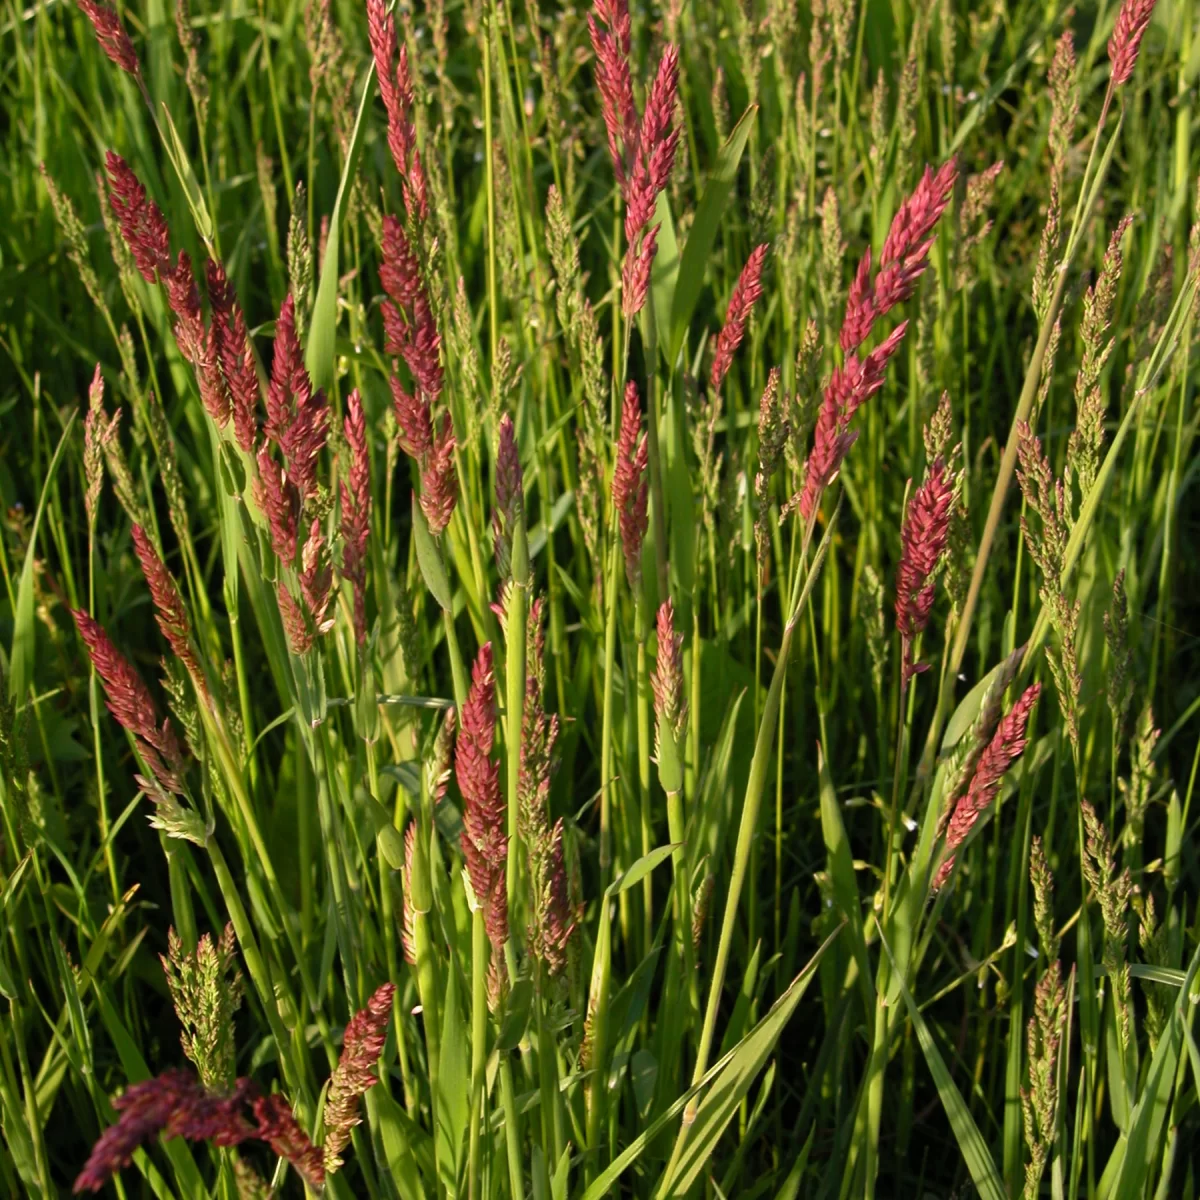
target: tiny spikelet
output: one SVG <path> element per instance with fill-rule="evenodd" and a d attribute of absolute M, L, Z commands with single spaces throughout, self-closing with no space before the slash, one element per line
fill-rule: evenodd
<path fill-rule="evenodd" d="M 734 287 L 727 310 L 725 323 L 717 339 L 709 377 L 710 391 L 719 391 L 731 365 L 734 354 L 744 338 L 746 324 L 757 300 L 762 296 L 762 273 L 769 247 L 763 243 L 752 251 Z"/>
<path fill-rule="evenodd" d="M 349 1141 L 353 1127 L 362 1122 L 359 1113 L 359 1097 L 378 1080 L 373 1068 L 383 1049 L 395 991 L 394 985 L 387 981 L 374 992 L 366 1007 L 354 1015 L 346 1027 L 341 1055 L 331 1077 L 324 1110 L 325 1139 L 323 1144 L 325 1172 L 332 1173 L 342 1165 L 341 1153 Z"/>
<path fill-rule="evenodd" d="M 98 42 L 109 59 L 122 70 L 140 80 L 141 69 L 133 44 L 117 12 L 98 0 L 77 0 L 80 10 L 85 14 L 92 25 Z"/>

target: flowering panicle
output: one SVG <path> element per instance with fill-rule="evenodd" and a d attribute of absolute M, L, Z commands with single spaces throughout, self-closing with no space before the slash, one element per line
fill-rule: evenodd
<path fill-rule="evenodd" d="M 141 67 L 131 40 L 117 12 L 98 0 L 78 0 L 79 7 L 93 26 L 98 42 L 109 59 L 117 66 L 140 81 L 141 77 Z"/>
<path fill-rule="evenodd" d="M 673 602 L 669 599 L 660 606 L 657 616 L 657 628 L 658 648 L 655 668 L 651 677 L 654 709 L 659 721 L 671 729 L 677 740 L 682 737 L 687 721 L 687 705 L 684 694 L 684 680 L 682 658 L 683 634 L 675 634 Z"/>
<path fill-rule="evenodd" d="M 253 486 L 254 500 L 267 520 L 272 549 L 282 564 L 291 565 L 295 559 L 298 543 L 298 522 L 300 511 L 299 493 L 265 442 L 259 448 L 256 460 L 258 470 Z"/>
<path fill-rule="evenodd" d="M 1126 214 L 1113 229 L 1098 278 L 1084 296 L 1080 329 L 1084 350 L 1075 385 L 1076 425 L 1068 440 L 1066 464 L 1068 477 L 1077 481 L 1081 503 L 1086 499 L 1098 472 L 1106 402 L 1099 378 L 1114 346 L 1114 341 L 1107 334 L 1123 263 L 1120 242 L 1133 219 Z"/>
<path fill-rule="evenodd" d="M 1118 1020 L 1117 1024 L 1122 1053 L 1127 1049 L 1131 1035 L 1132 1003 L 1129 965 L 1127 960 L 1128 920 L 1134 885 L 1128 868 L 1118 869 L 1112 842 L 1104 825 L 1090 803 L 1081 800 L 1081 812 L 1085 835 L 1084 852 L 1081 863 L 1085 879 L 1100 904 L 1104 930 L 1102 960 L 1112 986 Z"/>
<path fill-rule="evenodd" d="M 528 936 L 529 952 L 551 979 L 561 974 L 567 965 L 568 947 L 575 923 L 569 900 L 563 852 L 563 821 L 550 825 L 548 805 L 554 752 L 559 730 L 558 715 L 547 715 L 544 706 L 544 631 L 545 603 L 539 596 L 530 604 L 527 635 L 527 684 L 523 711 L 518 790 L 518 821 L 522 842 L 529 854 L 531 903 Z"/>
<path fill-rule="evenodd" d="M 732 363 L 735 352 L 744 338 L 746 325 L 756 302 L 763 295 L 762 274 L 769 246 L 765 243 L 758 246 L 751 252 L 731 294 L 724 325 L 717 338 L 709 378 L 710 392 L 719 391 Z"/>
<path fill-rule="evenodd" d="M 367 7 L 369 39 L 375 64 L 380 93 L 388 118 L 388 147 L 402 181 L 405 206 L 411 218 L 423 223 L 428 217 L 427 183 L 416 141 L 416 130 L 413 118 L 414 93 L 407 46 L 400 46 L 397 56 L 397 37 L 394 22 L 385 0 L 368 0 Z"/>
<path fill-rule="evenodd" d="M 240 1080 L 231 1093 L 222 1095 L 210 1093 L 191 1073 L 176 1069 L 132 1085 L 112 1102 L 120 1118 L 100 1136 L 73 1187 L 74 1193 L 99 1191 L 116 1172 L 129 1165 L 136 1150 L 159 1134 L 168 1137 L 182 1136 L 191 1140 L 211 1140 L 219 1146 L 234 1146 L 255 1135 L 255 1130 L 242 1111 L 253 1086 L 249 1080 Z"/>
<path fill-rule="evenodd" d="M 1077 644 L 1080 604 L 1069 600 L 1062 586 L 1062 573 L 1072 525 L 1071 501 L 1064 479 L 1056 479 L 1038 438 L 1034 437 L 1027 423 L 1018 424 L 1018 480 L 1029 509 L 1038 519 L 1041 529 L 1036 529 L 1027 516 L 1022 516 L 1021 525 L 1026 543 L 1042 577 L 1039 593 L 1057 637 L 1057 648 L 1046 645 L 1046 655 L 1072 747 L 1077 749 L 1079 733 L 1079 708 L 1082 680 L 1078 665 Z"/>
<path fill-rule="evenodd" d="M 176 1013 L 182 1027 L 181 1042 L 185 1053 L 197 1068 L 203 1087 L 224 1092 L 233 1087 L 235 1071 L 234 1015 L 240 1006 L 244 991 L 244 981 L 236 965 L 233 925 L 227 925 L 216 941 L 207 933 L 201 936 L 193 953 L 187 953 L 174 929 L 168 932 L 168 954 L 160 957 Z"/>
<path fill-rule="evenodd" d="M 155 202 L 149 199 L 144 187 L 128 164 L 121 156 L 110 150 L 106 155 L 106 166 L 109 177 L 109 203 L 139 272 L 147 283 L 154 284 L 157 274 L 165 278 L 172 269 L 169 248 L 169 233 L 165 218 Z"/>
<path fill-rule="evenodd" d="M 642 416 L 637 386 L 633 381 L 628 381 L 625 389 L 612 485 L 612 497 L 619 524 L 627 579 L 636 597 L 641 577 L 641 562 L 642 546 L 648 526 L 648 448 L 646 434 L 642 432 Z"/>
<path fill-rule="evenodd" d="M 902 644 L 902 682 L 906 685 L 913 675 L 925 669 L 928 664 L 915 663 L 913 659 L 915 641 L 927 626 L 934 599 L 934 573 L 946 547 L 955 495 L 954 482 L 940 456 L 928 470 L 924 480 L 908 504 L 901 533 L 901 557 L 896 586 L 896 621 Z"/>
<path fill-rule="evenodd" d="M 758 468 L 754 481 L 754 492 L 756 501 L 755 528 L 756 559 L 761 579 L 766 568 L 769 543 L 768 520 L 771 493 L 771 479 L 783 459 L 790 432 L 785 409 L 786 400 L 781 391 L 779 368 L 771 368 L 760 400 L 758 430 Z"/>
<path fill-rule="evenodd" d="M 1116 88 L 1127 82 L 1132 75 L 1137 61 L 1141 41 L 1149 25 L 1157 0 L 1124 0 L 1107 45 L 1108 56 L 1111 64 L 1111 85 Z"/>
<path fill-rule="evenodd" d="M 1059 1098 L 1058 1075 L 1059 1053 L 1067 1016 L 1065 992 L 1062 981 L 1060 964 L 1056 960 L 1051 963 L 1035 989 L 1034 1013 L 1028 1022 L 1026 1047 L 1030 1087 L 1021 1091 L 1024 1137 L 1030 1149 L 1030 1162 L 1026 1165 L 1024 1195 L 1029 1200 L 1038 1196 L 1041 1178 L 1055 1139 Z"/>
<path fill-rule="evenodd" d="M 511 572 L 511 555 L 513 531 L 517 521 L 522 518 L 524 506 L 523 476 L 512 417 L 506 412 L 500 421 L 496 461 L 495 496 L 496 502 L 493 511 L 493 528 L 496 558 L 501 578 L 506 580 Z"/>
<path fill-rule="evenodd" d="M 957 176 L 957 163 L 951 158 L 936 172 L 927 167 L 920 182 L 895 215 L 881 251 L 879 269 L 872 282 L 870 253 L 865 254 L 849 290 L 839 343 L 845 356 L 843 364 L 832 372 L 817 420 L 801 492 L 788 505 L 798 504 L 803 519 L 810 519 L 824 489 L 832 482 L 857 435 L 848 428 L 857 409 L 882 387 L 886 366 L 899 347 L 908 323 L 902 321 L 886 339 L 860 360 L 858 352 L 878 321 L 897 305 L 910 298 L 927 266 L 934 227 L 950 202 Z"/>
<path fill-rule="evenodd" d="M 492 758 L 496 716 L 495 689 L 491 643 L 486 643 L 480 650 L 473 667 L 471 687 L 459 717 L 459 732 L 455 747 L 455 776 L 464 801 L 461 843 L 468 874 L 477 902 L 481 907 L 493 953 L 491 983 L 493 1003 L 498 1001 L 499 968 L 508 932 L 506 869 L 508 840 L 505 831 L 506 809 L 500 786 L 498 763 Z"/>
<path fill-rule="evenodd" d="M 254 1099 L 253 1108 L 258 1127 L 254 1136 L 268 1143 L 278 1156 L 287 1160 L 310 1186 L 319 1189 L 326 1179 L 322 1150 L 315 1146 L 299 1125 L 291 1107 L 281 1094 L 274 1093 Z"/>
<path fill-rule="evenodd" d="M 116 649 L 102 627 L 87 612 L 76 610 L 71 612 L 93 665 L 105 687 L 108 708 L 119 724 L 134 736 L 141 756 L 161 789 L 179 796 L 184 794 L 182 779 L 185 769 L 183 750 L 168 717 L 159 724 L 157 708 L 143 680 L 134 668 Z"/>
<path fill-rule="evenodd" d="M 353 589 L 353 618 L 356 641 L 360 647 L 365 646 L 367 634 L 365 593 L 367 546 L 370 528 L 371 504 L 369 451 L 365 417 L 359 392 L 355 388 L 347 397 L 343 433 L 349 453 L 349 468 L 340 486 L 341 506 L 341 531 L 343 543 L 342 573 Z"/>
<path fill-rule="evenodd" d="M 1030 715 L 1040 693 L 1040 684 L 1034 683 L 1022 695 L 999 723 L 990 742 L 980 757 L 969 785 L 953 809 L 946 832 L 945 859 L 933 877 L 931 885 L 935 891 L 944 885 L 954 867 L 955 853 L 990 806 L 998 793 L 1005 773 L 1023 752 L 1027 744 L 1026 731 Z"/>
<path fill-rule="evenodd" d="M 218 427 L 223 427 L 229 420 L 231 410 L 228 392 L 218 364 L 214 337 L 211 330 L 206 328 L 201 308 L 199 291 L 189 254 L 181 250 L 174 265 L 160 273 L 165 286 L 169 305 L 176 318 L 174 333 L 181 355 L 194 367 L 202 403 Z"/>
<path fill-rule="evenodd" d="M 265 428 L 266 436 L 281 449 L 288 478 L 295 487 L 302 501 L 312 500 L 317 494 L 317 459 L 327 440 L 329 411 L 322 391 L 313 391 L 296 331 L 294 301 L 289 294 L 282 306 L 276 325 L 271 377 L 266 400 L 267 420 Z"/>
<path fill-rule="evenodd" d="M 677 49 L 670 44 L 665 48 L 654 80 L 648 90 L 644 115 L 639 118 L 633 96 L 630 67 L 631 29 L 627 0 L 597 0 L 587 22 L 596 60 L 595 75 L 616 176 L 625 206 L 624 224 L 627 248 L 622 274 L 622 305 L 627 318 L 636 315 L 644 305 L 649 290 L 650 274 L 657 247 L 658 224 L 651 224 L 658 195 L 670 181 L 680 134 L 679 128 L 672 128 L 678 90 L 679 62 Z"/>
<path fill-rule="evenodd" d="M 99 365 L 97 363 L 89 390 L 89 406 L 84 421 L 84 440 L 85 508 L 88 518 L 89 528 L 94 528 L 103 485 L 105 452 L 110 443 L 118 436 L 120 417 L 119 411 L 109 418 L 104 407 L 104 384 Z"/>
<path fill-rule="evenodd" d="M 211 308 L 211 329 L 213 344 L 230 399 L 234 429 L 238 445 L 247 454 L 252 453 L 257 436 L 257 417 L 259 386 L 244 316 L 222 265 L 217 260 L 209 260 L 206 270 L 207 285 Z"/>
<path fill-rule="evenodd" d="M 395 991 L 394 985 L 387 981 L 376 990 L 365 1007 L 352 1017 L 345 1030 L 341 1055 L 331 1077 L 323 1115 L 325 1134 L 323 1145 L 325 1171 L 333 1174 L 342 1164 L 341 1153 L 349 1141 L 353 1127 L 361 1123 L 359 1112 L 359 1097 L 378 1081 L 373 1069 L 383 1049 Z"/>
<path fill-rule="evenodd" d="M 191 643 L 190 624 L 177 584 L 158 554 L 153 544 L 140 525 L 135 524 L 132 529 L 134 548 L 152 597 L 156 612 L 156 620 L 163 635 L 171 645 L 172 650 L 196 680 L 202 680 L 202 674 Z"/>

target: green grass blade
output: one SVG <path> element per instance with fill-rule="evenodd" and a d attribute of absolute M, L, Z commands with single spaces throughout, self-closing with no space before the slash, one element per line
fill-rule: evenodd
<path fill-rule="evenodd" d="M 726 213 L 727 204 L 737 176 L 738 168 L 758 110 L 753 104 L 742 116 L 721 149 L 700 202 L 680 260 L 672 301 L 669 329 L 669 349 L 667 360 L 672 366 L 676 362 L 699 298 L 719 226 Z"/>
<path fill-rule="evenodd" d="M 899 971 L 893 969 L 893 978 L 897 983 L 954 1134 L 975 1186 L 983 1200 L 1007 1200 L 1004 1183 L 980 1131 L 948 1069 L 928 1027 Z M 885 940 L 883 944 L 890 961 L 891 953 Z"/>
<path fill-rule="evenodd" d="M 342 216 L 357 166 L 366 127 L 365 117 L 373 94 L 374 68 L 373 62 L 367 73 L 352 136 L 333 209 L 330 215 L 328 234 L 312 316 L 312 321 L 306 350 L 305 363 L 314 388 L 329 388 L 333 382 L 338 310 L 339 250 Z"/>
<path fill-rule="evenodd" d="M 53 483 L 76 419 L 76 414 L 72 413 L 68 419 L 55 451 L 45 472 L 42 488 L 33 522 L 29 532 L 28 544 L 19 583 L 14 614 L 14 627 L 9 659 L 9 701 L 17 703 L 23 701 L 32 680 L 36 635 L 34 600 L 34 574 L 37 549 L 37 536 Z"/>
<path fill-rule="evenodd" d="M 821 945 L 807 965 L 775 1003 L 767 1014 L 731 1052 L 725 1066 L 712 1082 L 698 1105 L 695 1119 L 685 1134 L 682 1150 L 660 1178 L 655 1190 L 656 1197 L 685 1195 L 699 1176 L 715 1149 L 724 1131 L 737 1112 L 752 1084 L 762 1070 L 813 977 L 822 958 L 842 930 L 840 925 Z"/>

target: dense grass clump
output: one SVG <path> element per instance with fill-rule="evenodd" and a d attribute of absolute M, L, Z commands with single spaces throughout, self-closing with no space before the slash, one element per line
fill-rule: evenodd
<path fill-rule="evenodd" d="M 1199 760 L 1193 485 L 1200 210 L 1193 96 L 1200 63 L 1199 11 L 1185 0 L 1055 5 L 758 0 L 692 3 L 322 0 L 205 6 L 38 2 L 2 18 L 0 381 L 0 912 L 0 1195 L 490 1197 L 1195 1196 L 1200 878 L 1191 808 Z"/>

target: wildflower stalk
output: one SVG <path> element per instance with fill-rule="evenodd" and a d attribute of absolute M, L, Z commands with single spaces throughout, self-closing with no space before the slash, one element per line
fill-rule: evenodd
<path fill-rule="evenodd" d="M 517 508 L 512 530 L 511 584 L 506 593 L 506 675 L 508 814 L 507 895 L 510 914 L 515 914 L 521 861 L 521 840 L 518 834 L 519 793 L 522 728 L 526 687 L 526 649 L 527 595 L 529 583 L 529 560 L 524 507 L 522 502 Z"/>

